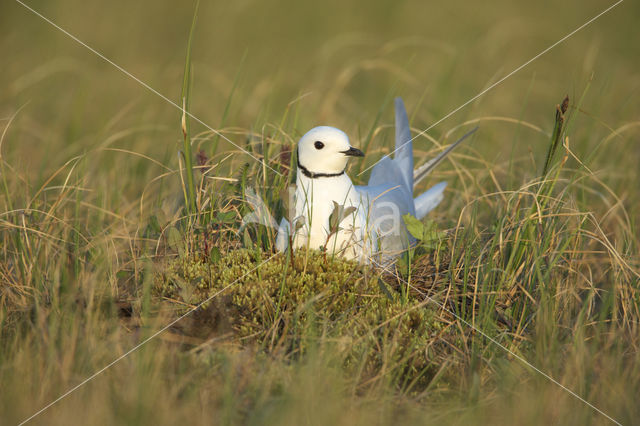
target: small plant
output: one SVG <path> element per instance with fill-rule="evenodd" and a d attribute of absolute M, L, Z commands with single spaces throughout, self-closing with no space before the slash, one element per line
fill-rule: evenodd
<path fill-rule="evenodd" d="M 438 230 L 436 222 L 428 219 L 421 221 L 409 214 L 405 214 L 403 219 L 409 233 L 416 239 L 419 246 L 427 250 L 435 250 L 439 244 L 447 235 L 443 232 Z"/>
<path fill-rule="evenodd" d="M 322 250 L 324 254 L 325 264 L 327 261 L 327 251 L 330 250 L 335 253 L 335 246 L 337 243 L 337 239 L 334 243 L 334 247 L 329 248 L 328 246 L 331 238 L 337 235 L 337 234 L 344 229 L 339 226 L 342 221 L 347 218 L 357 210 L 356 207 L 350 206 L 345 208 L 345 206 L 333 201 L 333 210 L 329 217 L 329 230 Z"/>
<path fill-rule="evenodd" d="M 565 122 L 565 114 L 569 105 L 569 98 L 567 94 L 561 104 L 556 106 L 555 122 L 554 127 L 542 173 L 543 179 L 548 174 L 554 155 L 561 141 Z"/>
<path fill-rule="evenodd" d="M 185 199 L 185 205 L 187 212 L 191 215 L 195 215 L 197 212 L 196 191 L 194 179 L 193 157 L 192 152 L 190 130 L 190 116 L 189 111 L 191 83 L 191 48 L 198 11 L 199 1 L 197 1 L 195 8 L 187 45 L 181 98 L 182 104 L 181 126 L 183 137 L 183 150 L 180 155 L 184 162 L 185 167 L 186 187 L 184 191 Z"/>

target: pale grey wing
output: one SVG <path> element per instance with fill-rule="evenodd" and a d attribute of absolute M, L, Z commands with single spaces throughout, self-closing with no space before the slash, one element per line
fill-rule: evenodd
<path fill-rule="evenodd" d="M 401 215 L 408 213 L 415 214 L 413 199 L 412 196 L 401 183 L 393 184 L 387 183 L 373 186 L 355 186 L 356 191 L 360 194 L 363 205 L 369 205 L 375 210 L 376 206 L 385 203 L 391 203 L 397 208 Z"/>
<path fill-rule="evenodd" d="M 444 159 L 462 142 L 469 136 L 473 134 L 479 128 L 475 126 L 475 128 L 468 132 L 455 142 L 448 147 L 444 151 L 434 158 L 423 165 L 416 168 L 413 172 L 413 189 L 415 189 L 419 182 L 423 180 L 440 162 Z"/>
<path fill-rule="evenodd" d="M 398 96 L 395 100 L 395 148 L 394 161 L 401 172 L 407 188 L 411 191 L 413 190 L 413 153 L 411 133 L 407 113 L 402 99 Z"/>
<path fill-rule="evenodd" d="M 403 174 L 401 170 L 397 165 L 396 161 L 385 155 L 373 168 L 368 183 L 368 187 L 374 187 L 382 185 L 400 185 L 405 186 L 405 182 Z"/>
<path fill-rule="evenodd" d="M 385 263 L 400 255 L 414 240 L 408 233 L 402 216 L 408 213 L 415 216 L 412 196 L 402 184 L 385 184 L 373 186 L 357 186 L 356 190 L 360 193 L 363 206 L 368 206 L 367 225 L 370 233 L 375 235 L 375 251 L 385 259 Z"/>
<path fill-rule="evenodd" d="M 414 199 L 415 211 L 415 218 L 421 219 L 441 202 L 443 198 L 443 192 L 447 185 L 447 182 L 440 182 L 429 189 L 416 198 Z"/>

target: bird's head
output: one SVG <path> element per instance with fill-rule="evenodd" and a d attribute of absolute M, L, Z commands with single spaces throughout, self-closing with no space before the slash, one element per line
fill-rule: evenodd
<path fill-rule="evenodd" d="M 324 126 L 320 126 L 312 129 L 303 136 L 298 143 L 298 166 L 309 175 L 334 175 L 341 174 L 345 169 L 348 159 L 353 156 L 360 157 L 365 156 L 360 150 L 351 146 L 347 135 L 340 130 L 332 127 Z"/>

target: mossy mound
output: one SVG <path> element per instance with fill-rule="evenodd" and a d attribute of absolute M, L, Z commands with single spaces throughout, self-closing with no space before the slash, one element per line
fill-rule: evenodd
<path fill-rule="evenodd" d="M 257 345 L 267 351 L 289 357 L 303 355 L 310 345 L 330 345 L 346 365 L 369 377 L 378 376 L 383 368 L 404 382 L 416 386 L 419 378 L 426 383 L 447 354 L 442 338 L 444 324 L 427 304 L 417 299 L 403 300 L 381 280 L 379 274 L 356 263 L 339 258 L 326 258 L 320 251 L 298 252 L 293 259 L 279 254 L 269 260 L 262 253 L 241 249 L 228 252 L 214 264 L 183 256 L 171 261 L 156 281 L 155 294 L 178 302 L 193 305 L 205 302 L 179 329 L 183 333 L 204 338 L 217 336 L 242 345 Z"/>

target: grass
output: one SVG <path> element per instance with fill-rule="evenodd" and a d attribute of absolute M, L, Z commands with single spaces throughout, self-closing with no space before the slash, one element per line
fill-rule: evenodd
<path fill-rule="evenodd" d="M 201 5 L 196 28 L 193 10 L 145 3 L 96 10 L 76 1 L 68 9 L 44 4 L 41 11 L 166 95 L 181 95 L 186 110 L 204 121 L 225 123 L 219 132 L 264 162 L 255 160 L 126 79 L 15 5 L 0 16 L 9 29 L 0 50 L 13 59 L 1 74 L 0 127 L 0 419 L 17 424 L 204 301 L 201 307 L 35 418 L 33 423 L 146 424 L 202 423 L 289 424 L 488 424 L 610 424 L 609 419 L 533 369 L 532 365 L 624 425 L 638 422 L 640 291 L 638 163 L 638 77 L 631 32 L 636 5 L 626 3 L 414 142 L 417 166 L 478 124 L 478 134 L 453 154 L 424 185 L 448 180 L 446 198 L 424 223 L 411 224 L 420 242 L 391 270 L 375 270 L 315 252 L 275 254 L 273 230 L 263 226 L 239 227 L 249 211 L 252 187 L 278 220 L 287 212 L 284 194 L 293 177 L 294 149 L 298 137 L 311 126 L 326 123 L 342 128 L 368 155 L 349 167 L 352 178 L 390 149 L 393 137 L 392 96 L 403 95 L 416 134 L 603 8 L 598 4 L 568 3 L 554 6 L 497 4 L 477 10 L 455 3 L 443 9 L 412 3 L 391 8 L 330 2 L 323 8 L 286 3 L 241 6 Z"/>

